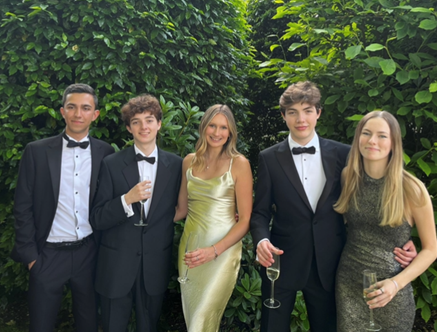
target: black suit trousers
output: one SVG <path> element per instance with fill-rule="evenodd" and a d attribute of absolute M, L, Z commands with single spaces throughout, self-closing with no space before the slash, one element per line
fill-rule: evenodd
<path fill-rule="evenodd" d="M 311 332 L 336 332 L 336 317 L 335 294 L 334 289 L 326 291 L 321 284 L 314 256 L 310 272 L 306 286 L 302 290 L 309 318 Z M 281 302 L 281 306 L 276 309 L 269 309 L 263 305 L 262 311 L 261 332 L 283 332 L 290 331 L 291 317 L 295 303 L 297 291 L 288 289 L 282 289 L 279 287 L 275 287 L 275 298 Z M 261 272 L 262 278 L 262 300 L 270 298 L 271 290 L 271 283 L 265 275 L 264 267 Z"/>
<path fill-rule="evenodd" d="M 59 309 L 61 304 L 64 287 L 64 285 L 68 283 L 71 289 L 73 301 L 73 314 L 75 322 L 76 330 L 82 332 L 97 332 L 97 318 L 96 295 L 94 288 L 94 280 L 96 260 L 96 245 L 92 235 L 85 244 L 75 249 L 57 249 L 44 247 L 30 271 L 29 284 L 29 305 L 30 327 L 30 332 L 50 332 L 54 330 Z"/>

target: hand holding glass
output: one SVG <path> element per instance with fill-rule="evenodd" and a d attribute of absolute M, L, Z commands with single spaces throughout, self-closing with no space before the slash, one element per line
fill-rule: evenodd
<path fill-rule="evenodd" d="M 197 249 L 199 241 L 199 237 L 198 233 L 194 232 L 190 232 L 186 243 L 185 250 L 185 254 L 189 252 L 191 252 Z M 189 282 L 188 275 L 188 266 L 183 277 L 179 277 L 178 280 L 181 284 L 185 284 L 185 283 Z"/>
<path fill-rule="evenodd" d="M 141 205 L 141 210 L 140 219 L 139 223 L 133 224 L 136 226 L 148 226 L 148 224 L 144 222 L 144 204 L 146 203 L 147 199 L 145 199 L 139 201 Z M 140 174 L 139 181 L 139 182 L 148 181 L 150 180 L 149 176 L 141 176 Z M 149 189 L 145 190 L 147 191 L 151 190 Z"/>
<path fill-rule="evenodd" d="M 274 309 L 280 307 L 281 304 L 279 300 L 274 299 L 274 282 L 278 279 L 280 272 L 280 256 L 272 252 L 274 263 L 269 267 L 266 270 L 267 277 L 271 280 L 271 296 L 270 298 L 265 300 L 264 303 L 266 307 Z"/>
<path fill-rule="evenodd" d="M 364 301 L 367 303 L 372 298 L 368 298 L 367 295 L 368 294 L 377 290 L 376 286 L 375 285 L 377 282 L 376 272 L 374 272 L 370 270 L 364 270 L 363 273 L 363 293 Z M 373 317 L 373 309 L 370 309 L 370 318 L 369 322 L 364 325 L 365 330 L 368 331 L 379 331 L 381 330 L 381 326 L 375 323 Z"/>

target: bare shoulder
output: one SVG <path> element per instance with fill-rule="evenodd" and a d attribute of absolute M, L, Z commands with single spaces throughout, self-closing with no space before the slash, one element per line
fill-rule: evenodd
<path fill-rule="evenodd" d="M 195 155 L 194 153 L 191 153 L 186 156 L 185 157 L 183 160 L 183 169 L 185 170 L 189 168 L 191 166 L 192 162 L 193 159 Z"/>
<path fill-rule="evenodd" d="M 245 156 L 241 155 L 239 155 L 234 158 L 233 165 L 239 168 L 249 168 L 250 170 L 250 164 L 248 160 Z"/>
<path fill-rule="evenodd" d="M 242 155 L 239 155 L 235 157 L 233 161 L 232 172 L 236 177 L 243 176 L 252 176 L 252 173 L 250 164 L 247 158 Z"/>

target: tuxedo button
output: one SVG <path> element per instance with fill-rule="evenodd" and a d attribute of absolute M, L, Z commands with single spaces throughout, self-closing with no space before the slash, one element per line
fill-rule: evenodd
<path fill-rule="evenodd" d="M 137 253 L 138 256 L 141 256 L 141 252 L 139 250 Z"/>

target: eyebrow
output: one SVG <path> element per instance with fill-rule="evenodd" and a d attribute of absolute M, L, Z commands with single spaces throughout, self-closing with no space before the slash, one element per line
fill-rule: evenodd
<path fill-rule="evenodd" d="M 377 133 L 379 133 L 390 134 L 388 132 L 384 131 L 377 131 Z M 373 132 L 372 131 L 366 128 L 363 128 L 363 131 Z"/>

